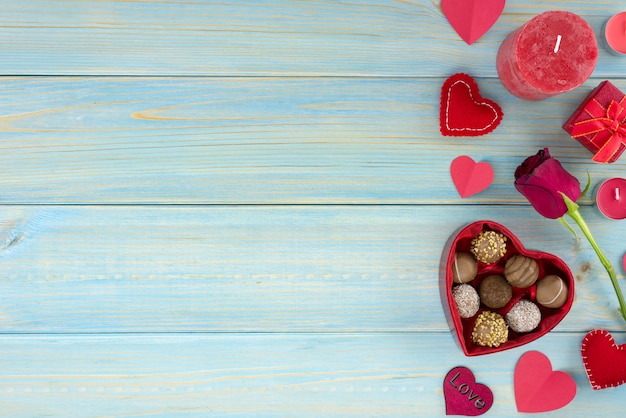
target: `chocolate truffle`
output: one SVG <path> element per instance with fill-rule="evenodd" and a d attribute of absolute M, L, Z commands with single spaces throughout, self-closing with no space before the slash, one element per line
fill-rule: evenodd
<path fill-rule="evenodd" d="M 476 260 L 472 254 L 464 252 L 459 252 L 455 254 L 454 260 L 452 264 L 453 280 L 456 283 L 467 283 L 473 280 L 477 272 L 477 264 Z"/>
<path fill-rule="evenodd" d="M 567 300 L 568 292 L 568 286 L 559 276 L 553 275 L 548 275 L 537 282 L 536 297 L 536 301 L 543 306 L 549 308 L 559 308 L 563 306 Z"/>
<path fill-rule="evenodd" d="M 538 277 L 539 269 L 537 262 L 533 259 L 517 254 L 506 261 L 504 275 L 511 285 L 520 288 L 526 288 L 534 284 Z"/>
<path fill-rule="evenodd" d="M 514 331 L 518 333 L 525 333 L 534 330 L 539 324 L 541 320 L 541 313 L 538 307 L 534 303 L 529 300 L 521 299 L 514 305 L 506 315 L 506 321 L 509 327 Z"/>
<path fill-rule="evenodd" d="M 480 299 L 488 308 L 498 309 L 503 307 L 512 299 L 512 289 L 510 285 L 502 276 L 496 275 L 490 275 L 482 280 L 479 286 L 479 291 Z"/>
<path fill-rule="evenodd" d="M 461 318 L 470 318 L 476 314 L 480 305 L 480 300 L 477 292 L 470 284 L 461 284 L 452 288 L 452 294 L 457 306 L 459 314 Z"/>
<path fill-rule="evenodd" d="M 478 260 L 484 263 L 489 264 L 496 262 L 506 253 L 506 242 L 507 238 L 505 236 L 494 231 L 483 231 L 471 241 L 471 251 Z"/>
<path fill-rule="evenodd" d="M 497 347 L 508 340 L 508 327 L 502 316 L 494 312 L 485 311 L 480 314 L 476 320 L 472 335 L 472 340 L 477 344 L 482 346 Z"/>

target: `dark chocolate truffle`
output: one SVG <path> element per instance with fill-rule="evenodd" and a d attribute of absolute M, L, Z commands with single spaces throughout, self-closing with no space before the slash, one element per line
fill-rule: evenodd
<path fill-rule="evenodd" d="M 507 260 L 505 267 L 504 275 L 511 285 L 520 288 L 526 288 L 534 284 L 538 277 L 539 271 L 538 263 L 534 259 L 518 254 Z"/>
<path fill-rule="evenodd" d="M 539 324 L 541 320 L 541 313 L 538 307 L 534 303 L 529 300 L 521 299 L 514 305 L 506 315 L 506 321 L 509 327 L 514 331 L 518 333 L 525 333 L 534 330 Z"/>
<path fill-rule="evenodd" d="M 477 271 L 477 264 L 476 260 L 472 254 L 464 252 L 459 252 L 455 254 L 454 260 L 452 264 L 453 280 L 456 283 L 467 283 L 473 280 L 476 275 Z"/>
<path fill-rule="evenodd" d="M 512 298 L 512 289 L 510 285 L 502 276 L 496 275 L 490 275 L 482 280 L 479 286 L 479 293 L 482 303 L 490 308 L 497 309 L 504 307 Z"/>
<path fill-rule="evenodd" d="M 564 280 L 555 275 L 548 275 L 539 280 L 537 284 L 536 301 L 543 306 L 549 308 L 559 308 L 563 306 L 567 300 L 568 292 L 568 287 Z"/>
<path fill-rule="evenodd" d="M 480 301 L 478 294 L 472 286 L 468 284 L 461 284 L 452 288 L 452 294 L 457 306 L 459 314 L 461 318 L 469 318 L 475 315 L 479 309 Z"/>
<path fill-rule="evenodd" d="M 480 314 L 476 320 L 472 335 L 472 340 L 477 344 L 482 346 L 497 347 L 508 340 L 508 327 L 502 316 L 494 312 L 485 311 Z"/>
<path fill-rule="evenodd" d="M 484 263 L 489 264 L 496 262 L 506 254 L 506 242 L 507 238 L 505 236 L 494 231 L 483 231 L 471 241 L 471 251 L 478 260 Z"/>

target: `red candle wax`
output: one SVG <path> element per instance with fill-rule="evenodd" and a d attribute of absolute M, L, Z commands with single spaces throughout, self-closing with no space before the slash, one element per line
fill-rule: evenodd
<path fill-rule="evenodd" d="M 598 48 L 594 32 L 587 22 L 578 15 L 564 11 L 547 11 L 535 17 L 509 35 L 502 43 L 497 54 L 496 65 L 501 82 L 513 95 L 528 100 L 541 100 L 574 89 L 587 80 L 594 70 L 598 57 Z"/>
<path fill-rule="evenodd" d="M 598 208 L 602 214 L 611 219 L 618 220 L 626 218 L 626 179 L 620 178 L 614 178 L 607 180 L 600 185 L 596 194 L 596 203 Z"/>
<path fill-rule="evenodd" d="M 608 20 L 604 26 L 604 40 L 610 51 L 616 54 L 626 54 L 626 11 L 615 15 Z"/>

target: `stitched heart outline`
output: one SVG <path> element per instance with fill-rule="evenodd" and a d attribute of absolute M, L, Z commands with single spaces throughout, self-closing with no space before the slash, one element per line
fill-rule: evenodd
<path fill-rule="evenodd" d="M 589 382 L 594 390 L 599 390 L 612 387 L 616 387 L 626 383 L 626 344 L 617 345 L 613 337 L 608 331 L 596 329 L 587 333 L 582 342 L 581 347 L 581 354 L 584 366 Z"/>
<path fill-rule="evenodd" d="M 477 83 L 466 73 L 456 73 L 448 78 L 442 86 L 440 102 L 440 130 L 443 136 L 481 136 L 493 131 L 500 123 L 503 117 L 503 112 L 498 104 L 481 96 Z"/>

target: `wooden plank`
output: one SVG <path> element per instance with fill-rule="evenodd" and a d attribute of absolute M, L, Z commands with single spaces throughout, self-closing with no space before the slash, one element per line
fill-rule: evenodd
<path fill-rule="evenodd" d="M 309 206 L 141 207 L 114 206 L 8 207 L 0 207 L 3 245 L 0 262 L 0 326 L 3 333 L 217 332 L 384 331 L 448 331 L 437 286 L 443 246 L 460 226 L 482 219 L 491 219 L 512 229 L 527 247 L 550 252 L 564 259 L 576 277 L 576 297 L 572 311 L 558 327 L 561 332 L 576 332 L 597 327 L 621 331 L 626 328 L 617 311 L 617 301 L 608 277 L 586 241 L 576 244 L 568 231 L 557 222 L 543 219 L 530 208 L 485 206 Z M 626 290 L 621 260 L 625 249 L 619 242 L 626 232 L 626 224 L 604 220 L 593 207 L 582 210 Z"/>
<path fill-rule="evenodd" d="M 0 202 L 13 204 L 88 203 L 260 203 L 265 204 L 290 203 L 491 203 L 504 204 L 525 202 L 512 186 L 515 167 L 539 149 L 547 146 L 581 181 L 589 170 L 595 183 L 624 170 L 626 159 L 610 166 L 591 163 L 589 152 L 565 133 L 560 127 L 595 84 L 602 80 L 594 79 L 576 91 L 538 103 L 518 100 L 506 93 L 497 80 L 478 78 L 483 94 L 499 102 L 506 114 L 501 126 L 489 135 L 473 138 L 443 137 L 439 131 L 439 95 L 443 78 L 424 79 L 314 78 L 257 79 L 239 78 L 26 78 L 4 78 L 0 92 L 0 178 Z M 462 202 L 452 184 L 448 171 L 451 160 L 462 154 L 490 163 L 495 169 L 495 183 L 486 191 Z M 615 82 L 626 91 L 626 81 Z"/>
<path fill-rule="evenodd" d="M 624 8 L 616 2 L 599 4 L 583 0 L 547 0 L 539 3 L 527 0 L 508 3 L 501 18 L 484 37 L 470 47 L 464 43 L 447 22 L 440 10 L 439 2 L 427 0 L 399 1 L 388 0 L 339 2 L 234 0 L 227 2 L 192 1 L 178 2 L 165 1 L 67 0 L 26 0 L 17 2 L 5 2 L 0 19 L 0 58 L 2 75 L 261 75 L 437 76 L 462 70 L 482 76 L 496 76 L 495 59 L 498 46 L 507 35 L 540 12 L 555 9 L 566 9 L 584 16 L 599 35 L 603 21 Z M 601 47 L 601 58 L 595 74 L 599 77 L 619 77 L 626 71 L 626 61 L 611 55 Z"/>
<path fill-rule="evenodd" d="M 587 417 L 593 415 L 619 416 L 623 411 L 623 397 L 626 387 L 597 391 L 592 390 L 582 367 L 580 345 L 584 333 L 562 334 L 553 333 L 525 347 L 481 358 L 465 358 L 445 334 L 425 333 L 331 334 L 124 335 L 70 336 L 4 336 L 0 338 L 3 354 L 0 360 L 0 391 L 1 415 L 14 418 L 38 416 L 62 417 L 169 416 L 313 417 L 414 416 L 444 416 L 445 408 L 441 387 L 446 373 L 455 366 L 464 365 L 473 370 L 478 380 L 492 388 L 495 401 L 490 413 L 494 416 L 517 416 L 513 387 L 513 370 L 521 354 L 528 350 L 539 350 L 549 357 L 555 370 L 563 370 L 575 379 L 577 387 L 575 400 L 559 412 L 570 417 Z M 615 333 L 615 339 L 626 342 L 626 333 Z"/>

